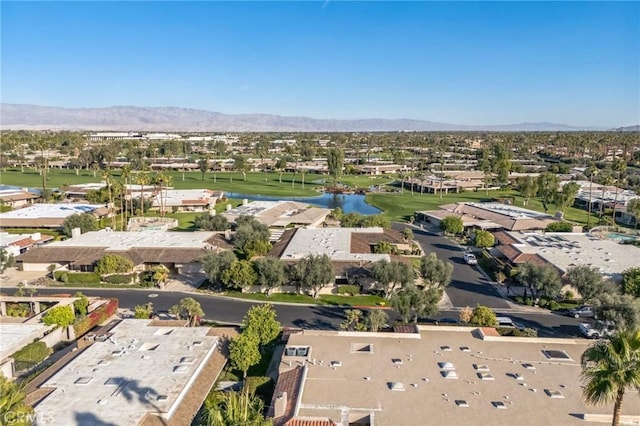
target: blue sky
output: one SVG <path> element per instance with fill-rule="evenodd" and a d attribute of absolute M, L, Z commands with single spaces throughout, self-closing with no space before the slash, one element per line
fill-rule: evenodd
<path fill-rule="evenodd" d="M 640 123 L 640 2 L 157 2 L 1 2 L 1 102 L 74 107 L 95 107 L 119 105 L 187 107 L 227 113 L 266 113 L 324 118 L 410 118 L 462 124 L 496 124 L 545 121 L 575 125 L 608 127 Z"/>

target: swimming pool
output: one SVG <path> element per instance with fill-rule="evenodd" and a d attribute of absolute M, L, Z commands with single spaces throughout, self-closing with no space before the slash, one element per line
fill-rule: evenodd
<path fill-rule="evenodd" d="M 620 242 L 630 241 L 634 241 L 640 239 L 637 237 L 632 235 L 628 235 L 619 233 L 611 233 L 607 234 L 607 239 L 611 239 Z"/>

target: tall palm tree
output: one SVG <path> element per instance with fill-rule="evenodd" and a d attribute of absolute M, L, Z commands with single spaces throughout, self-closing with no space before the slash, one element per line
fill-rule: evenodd
<path fill-rule="evenodd" d="M 583 396 L 588 404 L 614 403 L 612 426 L 618 426 L 620 422 L 620 412 L 626 389 L 635 389 L 640 391 L 640 330 L 631 331 L 629 330 L 618 333 L 607 340 L 600 340 L 586 350 L 583 354 L 581 360 L 583 370 L 582 377 L 584 385 Z"/>
<path fill-rule="evenodd" d="M 612 170 L 617 173 L 616 187 L 615 192 L 613 208 L 612 214 L 612 218 L 615 224 L 615 215 L 616 207 L 618 196 L 618 190 L 620 186 L 622 173 L 626 170 L 626 161 L 623 159 L 615 159 L 612 165 Z"/>
<path fill-rule="evenodd" d="M 141 216 L 144 216 L 144 185 L 145 185 L 150 182 L 149 181 L 149 177 L 146 173 L 142 172 L 141 172 L 137 174 L 136 179 L 136 183 L 140 185 L 140 206 Z"/>
<path fill-rule="evenodd" d="M 593 178 L 597 175 L 598 171 L 595 165 L 591 164 L 586 168 L 585 173 L 589 179 L 589 190 L 588 209 L 587 226 L 586 224 L 587 229 L 590 229 L 590 225 L 592 206 L 592 194 Z"/>

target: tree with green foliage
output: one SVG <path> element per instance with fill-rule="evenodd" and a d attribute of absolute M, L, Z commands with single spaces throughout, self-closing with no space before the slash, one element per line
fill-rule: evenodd
<path fill-rule="evenodd" d="M 79 227 L 82 233 L 98 230 L 97 222 L 94 216 L 90 213 L 80 213 L 69 216 L 63 223 L 62 228 L 62 233 L 68 237 L 72 237 L 72 230 Z"/>
<path fill-rule="evenodd" d="M 6 269 L 12 267 L 15 263 L 15 259 L 13 255 L 7 250 L 3 248 L 4 249 L 0 249 L 0 274 L 5 272 Z"/>
<path fill-rule="evenodd" d="M 574 204 L 575 198 L 580 190 L 580 186 L 575 182 L 568 182 L 562 186 L 562 190 L 555 193 L 555 197 L 556 195 L 555 202 L 556 206 L 560 207 L 561 211 L 564 212 L 567 207 L 570 207 Z"/>
<path fill-rule="evenodd" d="M 330 258 L 325 254 L 320 255 L 310 255 L 300 261 L 296 266 L 298 279 L 301 287 L 310 293 L 315 299 L 318 295 L 320 290 L 335 281 L 335 273 Z"/>
<path fill-rule="evenodd" d="M 271 257 L 266 257 L 255 260 L 254 267 L 257 274 L 256 284 L 260 286 L 262 290 L 268 297 L 272 291 L 286 284 L 287 280 L 287 275 L 284 263 L 280 259 Z"/>
<path fill-rule="evenodd" d="M 412 286 L 407 287 L 411 293 L 410 298 L 410 302 L 413 313 L 413 322 L 417 323 L 418 319 L 428 317 L 437 314 L 439 309 L 438 304 L 440 300 L 440 292 L 437 288 L 433 287 L 422 289 Z"/>
<path fill-rule="evenodd" d="M 198 160 L 198 166 L 201 173 L 201 179 L 204 183 L 206 172 L 207 172 L 209 167 L 208 162 L 208 158 L 205 157 Z"/>
<path fill-rule="evenodd" d="M 259 222 L 253 217 L 249 216 L 241 216 L 236 219 L 237 228 L 233 238 L 234 246 L 238 251 L 248 257 L 251 255 L 261 254 L 265 254 L 267 253 L 262 253 L 266 247 L 270 247 L 269 239 L 270 235 L 269 229 L 266 225 Z"/>
<path fill-rule="evenodd" d="M 252 263 L 246 260 L 234 260 L 227 269 L 222 272 L 221 276 L 221 280 L 224 285 L 230 288 L 239 289 L 248 289 L 255 285 L 257 281 L 257 275 Z"/>
<path fill-rule="evenodd" d="M 403 230 L 401 232 L 402 239 L 406 242 L 408 242 L 413 241 L 414 237 L 414 233 L 413 233 L 412 229 L 407 227 L 408 228 L 403 228 Z"/>
<path fill-rule="evenodd" d="M 411 266 L 401 262 L 388 262 L 384 260 L 380 260 L 375 263 L 372 269 L 372 276 L 375 281 L 375 287 L 383 292 L 385 298 L 390 299 L 396 289 L 405 287 L 414 282 L 415 278 L 415 274 Z"/>
<path fill-rule="evenodd" d="M 83 316 L 87 315 L 88 311 L 89 301 L 87 297 L 81 292 L 76 292 L 73 296 L 79 298 L 73 302 L 74 309 L 76 316 Z"/>
<path fill-rule="evenodd" d="M 437 258 L 436 254 L 433 252 L 428 255 L 421 257 L 419 269 L 425 287 L 434 288 L 445 288 L 451 282 L 453 271 L 453 264 L 450 262 L 446 262 Z"/>
<path fill-rule="evenodd" d="M 342 321 L 340 325 L 340 329 L 347 331 L 366 331 L 367 326 L 364 318 L 364 314 L 361 310 L 357 309 L 348 309 L 344 311 L 345 316 L 345 320 Z"/>
<path fill-rule="evenodd" d="M 336 186 L 338 178 L 339 178 L 343 171 L 344 165 L 344 151 L 340 148 L 335 147 L 327 150 L 327 166 L 329 173 L 333 179 L 333 185 Z"/>
<path fill-rule="evenodd" d="M 15 382 L 10 381 L 4 375 L 0 374 L 0 424 L 4 425 L 19 426 L 31 426 L 33 421 L 31 421 L 34 411 L 32 407 L 25 402 L 26 396 L 21 387 Z"/>
<path fill-rule="evenodd" d="M 277 321 L 277 314 L 272 304 L 262 304 L 251 307 L 247 312 L 242 323 L 242 333 L 245 334 L 249 333 L 255 335 L 261 348 L 269 345 L 277 338 L 281 331 L 282 327 L 279 321 Z"/>
<path fill-rule="evenodd" d="M 599 270 L 594 267 L 586 265 L 581 265 L 570 268 L 567 272 L 567 279 L 571 285 L 575 287 L 581 295 L 583 302 L 588 302 L 592 301 L 605 291 L 606 287 L 602 276 Z"/>
<path fill-rule="evenodd" d="M 474 245 L 479 248 L 488 248 L 493 247 L 495 243 L 495 239 L 494 235 L 490 232 L 485 230 L 476 230 L 474 238 Z"/>
<path fill-rule="evenodd" d="M 488 194 L 488 190 L 491 182 L 492 174 L 492 169 L 490 155 L 489 150 L 486 148 L 482 149 L 480 158 L 478 160 L 478 169 L 484 172 L 484 180 L 483 185 L 485 189 L 486 194 Z"/>
<path fill-rule="evenodd" d="M 64 305 L 62 306 L 56 306 L 49 309 L 45 314 L 42 319 L 45 325 L 55 325 L 63 328 L 73 324 L 75 320 L 74 312 L 72 307 L 68 305 Z"/>
<path fill-rule="evenodd" d="M 230 228 L 230 225 L 226 217 L 221 215 L 213 215 L 207 211 L 196 216 L 193 223 L 195 228 L 200 230 L 207 231 L 224 231 Z"/>
<path fill-rule="evenodd" d="M 583 389 L 583 396 L 587 403 L 595 405 L 614 403 L 612 426 L 619 426 L 621 409 L 626 390 L 640 390 L 640 333 L 637 329 L 622 332 L 607 339 L 599 340 L 589 347 L 581 357 Z"/>
<path fill-rule="evenodd" d="M 530 176 L 521 176 L 516 179 L 516 188 L 520 193 L 523 198 L 523 206 L 526 206 L 529 202 L 531 198 L 535 196 L 538 192 L 538 181 L 534 177 Z"/>
<path fill-rule="evenodd" d="M 250 169 L 251 166 L 244 155 L 237 155 L 233 157 L 234 163 L 234 169 L 241 172 L 243 176 L 243 181 L 247 182 L 246 181 L 246 174 Z"/>
<path fill-rule="evenodd" d="M 558 191 L 559 184 L 559 180 L 558 175 L 550 172 L 544 172 L 539 175 L 537 179 L 538 189 L 538 195 L 541 199 L 545 213 L 547 213 L 550 204 L 556 199 L 556 195 Z"/>
<path fill-rule="evenodd" d="M 130 259 L 120 255 L 114 254 L 106 254 L 96 263 L 95 272 L 100 275 L 129 273 L 133 270 L 134 266 L 133 262 Z"/>
<path fill-rule="evenodd" d="M 622 280 L 621 287 L 624 294 L 631 295 L 635 297 L 640 298 L 640 267 L 636 267 L 634 268 L 630 268 L 624 271 L 622 275 Z"/>
<path fill-rule="evenodd" d="M 187 297 L 180 300 L 178 304 L 172 306 L 169 311 L 173 315 L 175 315 L 178 320 L 184 318 L 188 319 L 188 326 L 193 327 L 198 323 L 198 319 L 204 317 L 204 312 L 199 302 L 191 297 Z"/>
<path fill-rule="evenodd" d="M 598 296 L 594 301 L 596 316 L 599 321 L 613 325 L 617 330 L 636 329 L 640 328 L 640 299 L 627 294 L 622 295 L 617 293 L 607 292 Z"/>
<path fill-rule="evenodd" d="M 233 262 L 237 260 L 237 258 L 233 252 L 229 250 L 216 253 L 212 252 L 206 254 L 200 258 L 200 262 L 210 282 L 215 285 L 219 285 L 222 284 L 222 273 L 229 268 Z"/>
<path fill-rule="evenodd" d="M 626 207 L 628 213 L 634 216 L 636 221 L 636 227 L 640 227 L 640 198 L 635 198 L 630 200 L 629 200 Z"/>
<path fill-rule="evenodd" d="M 407 287 L 395 292 L 391 294 L 389 298 L 389 302 L 392 307 L 400 314 L 403 323 L 408 323 L 411 316 L 412 308 L 412 293 L 416 290 L 412 287 L 411 289 Z"/>
<path fill-rule="evenodd" d="M 233 391 L 229 392 L 213 391 L 206 398 L 195 423 L 199 426 L 236 426 L 240 425 L 255 426 L 273 426 L 272 419 L 265 419 L 262 413 L 264 412 L 264 403 L 260 397 L 244 391 L 239 392 Z"/>
<path fill-rule="evenodd" d="M 153 313 L 153 304 L 150 302 L 143 305 L 136 305 L 134 308 L 134 318 L 139 319 L 150 319 Z"/>
<path fill-rule="evenodd" d="M 396 250 L 397 250 L 395 246 L 388 241 L 384 240 L 375 244 L 373 248 L 373 252 L 379 254 L 395 254 Z"/>
<path fill-rule="evenodd" d="M 464 225 L 462 219 L 458 216 L 454 215 L 450 215 L 442 219 L 440 223 L 440 228 L 448 234 L 456 235 L 461 234 L 464 230 Z"/>
<path fill-rule="evenodd" d="M 243 377 L 246 378 L 248 369 L 260 362 L 261 356 L 259 349 L 260 337 L 253 333 L 245 333 L 243 332 L 232 339 L 229 345 L 229 359 L 233 368 L 237 369 L 243 372 Z"/>
<path fill-rule="evenodd" d="M 378 309 L 370 309 L 365 319 L 366 324 L 371 332 L 377 332 L 383 327 L 388 324 L 389 318 L 387 314 L 384 310 Z"/>
<path fill-rule="evenodd" d="M 468 323 L 475 326 L 486 327 L 494 327 L 498 326 L 498 323 L 496 315 L 494 311 L 488 307 L 481 305 L 477 305 L 473 310 L 471 317 Z"/>
<path fill-rule="evenodd" d="M 549 264 L 539 265 L 532 263 L 526 263 L 518 268 L 517 280 L 522 285 L 528 288 L 535 303 L 538 303 L 541 296 L 555 299 L 559 295 L 562 285 L 559 273 L 553 265 Z"/>

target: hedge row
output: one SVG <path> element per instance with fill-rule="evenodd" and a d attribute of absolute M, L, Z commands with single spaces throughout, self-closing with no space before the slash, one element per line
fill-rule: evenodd
<path fill-rule="evenodd" d="M 45 343 L 41 341 L 36 341 L 26 346 L 11 356 L 14 358 L 16 371 L 22 371 L 27 370 L 40 363 L 48 357 L 52 351 L 51 349 L 47 347 Z"/>
<path fill-rule="evenodd" d="M 340 287 L 339 285 L 337 292 L 342 295 L 349 295 L 353 296 L 361 294 L 360 293 L 360 287 L 357 285 L 341 285 Z"/>
<path fill-rule="evenodd" d="M 103 276 L 102 281 L 112 284 L 130 284 L 134 282 L 136 278 L 137 274 L 112 274 L 114 275 Z"/>
<path fill-rule="evenodd" d="M 71 284 L 79 284 L 84 283 L 95 284 L 99 284 L 101 281 L 99 275 L 94 273 L 70 272 L 66 273 L 67 280 L 65 281 L 64 276 L 60 279 L 62 282 L 67 282 Z"/>

